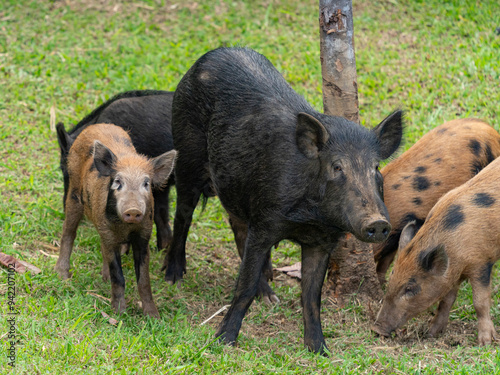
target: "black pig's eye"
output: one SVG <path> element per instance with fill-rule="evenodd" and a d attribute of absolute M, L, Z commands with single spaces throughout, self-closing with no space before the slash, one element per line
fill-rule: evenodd
<path fill-rule="evenodd" d="M 334 172 L 342 172 L 342 170 L 341 166 L 337 165 L 336 164 L 333 168 Z"/>

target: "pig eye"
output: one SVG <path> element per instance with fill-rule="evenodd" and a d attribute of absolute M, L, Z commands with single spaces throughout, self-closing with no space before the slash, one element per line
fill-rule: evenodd
<path fill-rule="evenodd" d="M 339 165 L 333 165 L 335 166 L 333 168 L 334 172 L 340 173 L 338 172 L 342 172 L 342 167 Z"/>
<path fill-rule="evenodd" d="M 149 189 L 150 183 L 147 179 L 144 183 L 144 188 Z"/>
<path fill-rule="evenodd" d="M 117 189 L 115 190 L 120 190 L 122 188 L 122 184 L 119 178 L 115 178 L 113 182 L 112 188 Z"/>
<path fill-rule="evenodd" d="M 407 297 L 412 297 L 416 295 L 420 292 L 421 288 L 416 282 L 412 282 L 410 281 L 406 286 L 404 291 L 404 295 Z"/>

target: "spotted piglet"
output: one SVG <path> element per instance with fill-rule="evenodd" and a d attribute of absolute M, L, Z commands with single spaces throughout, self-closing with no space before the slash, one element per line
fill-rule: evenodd
<path fill-rule="evenodd" d="M 384 301 L 373 328 L 375 332 L 387 336 L 411 318 L 429 307 L 436 302 L 440 301 L 436 316 L 431 324 L 429 335 L 434 336 L 446 328 L 451 307 L 454 302 L 461 282 L 468 279 L 472 287 L 473 302 L 478 318 L 478 338 L 480 346 L 490 344 L 495 337 L 495 329 L 490 316 L 490 279 L 493 265 L 500 257 L 500 158 L 494 161 L 476 176 L 461 186 L 452 190 L 439 200 L 418 232 L 414 221 L 407 224 L 401 234 L 398 254 L 394 266 L 394 270 L 389 280 Z"/>
<path fill-rule="evenodd" d="M 483 121 L 475 119 L 460 119 L 447 122 L 427 133 L 406 152 L 381 170 L 384 180 L 384 197 L 393 230 L 387 240 L 380 244 L 374 245 L 374 254 L 377 265 L 377 271 L 380 282 L 385 284 L 385 275 L 396 253 L 401 232 L 405 225 L 413 221 L 417 230 L 424 222 L 428 213 L 439 199 L 450 190 L 464 183 L 475 175 L 500 155 L 500 136 L 493 128 Z"/>
<path fill-rule="evenodd" d="M 124 294 L 125 282 L 121 265 L 120 247 L 132 245 L 136 277 L 144 314 L 159 318 L 158 311 L 152 297 L 149 275 L 149 240 L 152 232 L 153 208 L 152 186 L 157 188 L 165 185 L 173 168 L 177 151 L 173 150 L 151 159 L 137 153 L 127 132 L 118 126 L 107 124 L 98 124 L 87 127 L 76 139 L 69 151 L 68 158 L 69 187 L 65 208 L 65 218 L 60 249 L 60 255 L 55 268 L 63 279 L 69 279 L 70 257 L 78 225 L 84 213 L 92 221 L 100 236 L 103 261 L 103 279 L 111 279 L 112 294 L 110 303 L 118 313 L 126 309 Z"/>

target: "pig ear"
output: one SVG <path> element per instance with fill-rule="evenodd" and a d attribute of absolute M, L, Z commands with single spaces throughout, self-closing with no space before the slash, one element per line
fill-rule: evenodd
<path fill-rule="evenodd" d="M 329 137 L 327 130 L 321 122 L 311 115 L 302 112 L 298 114 L 298 121 L 296 129 L 296 141 L 299 149 L 307 158 L 317 158 L 319 152 L 327 141 Z"/>
<path fill-rule="evenodd" d="M 437 276 L 440 276 L 444 274 L 448 268 L 448 257 L 446 253 L 443 245 L 439 245 L 434 248 L 428 251 L 423 252 L 419 254 L 418 261 L 420 266 L 424 271 L 429 272 Z"/>
<path fill-rule="evenodd" d="M 68 153 L 71 146 L 74 141 L 65 130 L 64 125 L 61 121 L 56 125 L 57 137 L 58 141 L 61 151 L 62 154 L 66 154 Z"/>
<path fill-rule="evenodd" d="M 372 130 L 375 134 L 378 140 L 380 147 L 380 155 L 381 159 L 385 159 L 392 155 L 398 148 L 402 140 L 403 128 L 403 111 L 397 110 L 384 119 L 383 121 Z"/>
<path fill-rule="evenodd" d="M 399 247 L 398 245 L 399 250 L 400 250 L 406 247 L 413 238 L 418 230 L 417 226 L 416 221 L 410 221 L 404 228 L 401 233 L 399 241 Z"/>
<path fill-rule="evenodd" d="M 116 161 L 116 157 L 112 151 L 99 141 L 95 139 L 94 144 L 94 148 L 93 152 L 94 158 L 94 165 L 98 171 L 100 175 L 105 176 L 110 176 L 114 170 L 113 165 Z"/>
<path fill-rule="evenodd" d="M 171 173 L 172 173 L 177 155 L 177 150 L 172 150 L 152 159 L 153 168 L 154 172 L 153 181 L 153 186 L 157 188 L 161 188 L 165 186 Z"/>

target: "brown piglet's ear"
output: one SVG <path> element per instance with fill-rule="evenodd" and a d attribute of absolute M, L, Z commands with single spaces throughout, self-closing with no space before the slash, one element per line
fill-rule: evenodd
<path fill-rule="evenodd" d="M 416 223 L 416 221 L 411 221 L 404 227 L 402 231 L 400 236 L 398 249 L 400 250 L 404 248 L 408 245 L 415 235 L 418 230 Z"/>
<path fill-rule="evenodd" d="M 114 153 L 107 147 L 99 141 L 95 139 L 94 144 L 93 154 L 94 158 L 94 165 L 101 176 L 110 176 L 114 170 L 113 166 L 117 159 Z"/>
<path fill-rule="evenodd" d="M 152 159 L 151 161 L 153 165 L 153 170 L 154 175 L 152 180 L 154 188 L 163 188 L 167 183 L 168 179 L 172 172 L 174 167 L 177 154 L 177 150 L 172 150 L 167 152 Z"/>
<path fill-rule="evenodd" d="M 327 130 L 321 122 L 313 116 L 302 112 L 298 114 L 298 121 L 296 129 L 296 140 L 299 150 L 307 157 L 312 159 L 317 158 L 319 152 L 328 140 L 329 136 Z"/>

